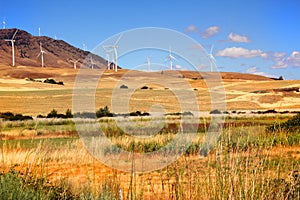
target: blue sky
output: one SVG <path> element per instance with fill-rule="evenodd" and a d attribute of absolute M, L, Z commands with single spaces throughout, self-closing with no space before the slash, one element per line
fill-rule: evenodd
<path fill-rule="evenodd" d="M 7 28 L 17 27 L 25 30 L 34 35 L 38 35 L 38 27 L 42 28 L 40 34 L 64 40 L 77 47 L 82 48 L 84 43 L 90 51 L 104 40 L 120 32 L 135 28 L 146 27 L 161 27 L 175 30 L 186 34 L 200 43 L 209 51 L 211 45 L 214 44 L 214 56 L 220 71 L 226 71 L 245 72 L 273 76 L 283 75 L 286 79 L 300 79 L 300 0 L 279 0 L 275 1 L 263 0 L 246 1 L 242 0 L 218 1 L 199 1 L 194 0 L 186 1 L 160 1 L 156 0 L 148 1 L 135 0 L 129 1 L 62 1 L 57 0 L 47 1 L 24 1 L 18 0 L 14 1 L 2 0 L 0 4 L 0 17 L 5 19 Z M 129 65 L 120 61 L 119 65 Z"/>

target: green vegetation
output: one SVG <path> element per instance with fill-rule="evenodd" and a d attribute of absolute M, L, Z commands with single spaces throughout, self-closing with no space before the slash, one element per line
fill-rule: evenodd
<path fill-rule="evenodd" d="M 73 115 L 71 110 L 69 109 L 67 109 L 65 114 L 62 114 L 58 113 L 58 111 L 54 109 L 49 113 L 48 112 L 47 116 L 39 115 L 36 117 L 41 118 L 73 118 Z"/>
<path fill-rule="evenodd" d="M 34 119 L 30 116 L 25 116 L 21 114 L 14 114 L 10 112 L 3 112 L 5 113 L 0 113 L 0 118 L 1 118 L 7 121 L 19 121 L 30 120 Z"/>
<path fill-rule="evenodd" d="M 104 108 L 100 108 L 96 113 L 97 118 L 106 117 L 113 117 L 113 113 L 110 112 L 108 107 L 106 105 Z"/>
<path fill-rule="evenodd" d="M 28 200 L 51 199 L 75 199 L 76 196 L 73 195 L 67 185 L 62 184 L 60 185 L 52 185 L 46 180 L 42 178 L 35 177 L 31 175 L 27 174 L 23 174 L 13 169 L 11 169 L 8 173 L 4 173 L 0 174 L 0 199 L 7 200 L 11 199 L 12 200 Z"/>
<path fill-rule="evenodd" d="M 300 133 L 299 128 L 300 114 L 291 118 L 263 116 L 258 118 L 227 118 L 220 138 L 207 154 L 206 157 L 198 158 L 199 153 L 203 147 L 203 143 L 210 123 L 209 119 L 201 119 L 189 118 L 180 125 L 180 117 L 168 119 L 162 123 L 148 119 L 136 118 L 133 122 L 128 119 L 121 122 L 125 129 L 121 129 L 114 119 L 98 119 L 102 130 L 117 147 L 136 153 L 151 152 L 160 149 L 170 142 L 181 128 L 185 129 L 184 134 L 188 135 L 192 130 L 196 130 L 196 136 L 191 145 L 186 147 L 185 155 L 176 162 L 163 169 L 147 174 L 127 173 L 128 179 L 124 179 L 124 173 L 115 171 L 113 175 L 108 175 L 98 184 L 94 184 L 98 177 L 96 173 L 89 177 L 87 185 L 80 189 L 74 189 L 72 184 L 63 179 L 59 182 L 52 182 L 47 179 L 47 172 L 38 176 L 34 173 L 25 173 L 17 170 L 13 167 L 0 174 L 0 199 L 120 199 L 120 195 L 125 199 L 146 199 L 150 197 L 160 199 L 284 199 L 292 200 L 300 198 L 300 148 Z M 17 149 L 16 152 L 28 151 L 28 158 L 33 151 L 38 155 L 45 155 L 37 165 L 45 166 L 48 162 L 52 165 L 56 162 L 68 163 L 71 167 L 87 166 L 86 171 L 90 170 L 91 163 L 78 163 L 78 159 L 83 159 L 86 154 L 82 157 L 76 157 L 79 153 L 79 139 L 67 134 L 65 138 L 16 140 L 0 140 L 0 147 L 4 153 Z M 43 119 L 39 121 L 2 122 L 1 131 L 30 129 L 45 132 L 65 133 L 76 130 L 75 124 L 72 120 L 64 119 Z M 106 155 L 114 153 L 119 149 L 107 149 L 103 146 Z M 157 133 L 149 137 L 132 139 L 131 135 L 148 136 L 153 132 Z M 71 164 L 64 159 L 72 157 L 77 164 Z M 110 113 L 108 108 L 100 109 L 101 114 Z M 2 154 L 0 159 L 4 164 L 6 154 Z M 134 163 L 134 158 L 121 158 Z M 86 123 L 83 119 L 77 123 Z M 69 151 L 76 152 L 70 156 Z M 25 161 L 24 166 L 28 166 Z"/>
<path fill-rule="evenodd" d="M 279 123 L 277 122 L 272 125 L 268 127 L 267 128 L 267 132 L 276 132 L 285 131 L 292 132 L 296 134 L 300 132 L 300 114 L 297 114 L 297 115 L 287 121 L 283 123 Z"/>
<path fill-rule="evenodd" d="M 58 82 L 53 79 L 48 79 L 48 77 L 45 81 L 44 79 L 44 83 L 53 84 L 63 85 L 65 84 L 61 81 Z"/>

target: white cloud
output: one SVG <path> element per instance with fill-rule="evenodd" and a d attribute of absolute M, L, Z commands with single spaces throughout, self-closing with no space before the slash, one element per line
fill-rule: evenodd
<path fill-rule="evenodd" d="M 250 42 L 250 39 L 246 36 L 239 35 L 234 33 L 230 33 L 228 37 L 229 41 L 233 42 L 246 43 Z"/>
<path fill-rule="evenodd" d="M 217 34 L 220 30 L 221 29 L 217 26 L 212 26 L 208 28 L 205 30 L 205 31 L 201 33 L 201 36 L 205 39 L 209 38 Z"/>
<path fill-rule="evenodd" d="M 199 32 L 198 28 L 194 25 L 189 25 L 186 30 L 186 32 L 191 33 L 198 33 Z"/>
<path fill-rule="evenodd" d="M 274 52 L 276 53 L 272 53 L 274 54 L 272 55 L 274 59 L 275 60 L 279 60 L 283 59 L 286 55 L 286 53 L 284 52 Z"/>
<path fill-rule="evenodd" d="M 204 47 L 200 44 L 194 44 L 190 46 L 189 49 L 203 49 Z"/>
<path fill-rule="evenodd" d="M 257 72 L 258 68 L 255 66 L 248 68 L 246 72 L 247 73 L 253 74 L 253 73 Z"/>
<path fill-rule="evenodd" d="M 260 50 L 249 50 L 244 48 L 238 47 L 230 47 L 232 48 L 227 48 L 223 50 L 219 50 L 216 55 L 219 56 L 223 57 L 238 58 L 249 58 L 258 57 L 267 58 L 268 56 L 268 54 Z"/>
<path fill-rule="evenodd" d="M 300 52 L 296 51 L 293 51 L 291 55 L 286 59 L 288 65 L 298 67 L 300 67 Z"/>
<path fill-rule="evenodd" d="M 270 74 L 265 72 L 259 71 L 259 68 L 255 66 L 248 68 L 246 72 L 246 73 L 251 74 L 259 75 L 267 77 L 275 78 L 276 76 L 277 75 Z"/>
<path fill-rule="evenodd" d="M 199 34 L 202 38 L 206 39 L 211 37 L 217 34 L 220 30 L 221 29 L 217 26 L 213 26 L 209 27 L 205 30 L 204 31 L 200 31 L 195 25 L 190 25 L 186 28 L 185 32 L 190 33 L 195 33 Z"/>
<path fill-rule="evenodd" d="M 275 65 L 270 68 L 277 69 L 281 69 L 289 67 L 288 66 L 288 65 L 285 61 L 279 60 L 280 61 L 276 61 Z"/>
<path fill-rule="evenodd" d="M 271 67 L 274 69 L 276 69 L 287 68 L 288 66 L 299 67 L 300 67 L 300 52 L 296 51 L 293 51 L 290 56 L 286 57 L 285 58 L 286 54 L 284 53 L 274 53 L 273 56 L 273 60 L 275 61 L 275 65 Z"/>

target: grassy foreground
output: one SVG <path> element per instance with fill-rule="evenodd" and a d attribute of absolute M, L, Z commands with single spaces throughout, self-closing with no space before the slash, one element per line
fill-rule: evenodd
<path fill-rule="evenodd" d="M 7 122 L 1 123 L 0 160 L 0 199 L 300 199 L 300 132 L 297 124 L 291 129 L 285 128 L 290 122 L 285 118 L 273 118 L 263 117 L 251 119 L 247 118 L 239 119 L 232 118 L 227 120 L 220 139 L 209 154 L 205 157 L 200 157 L 199 152 L 207 131 L 205 121 L 200 121 L 196 137 L 193 143 L 186 151 L 185 155 L 167 167 L 163 169 L 147 173 L 126 173 L 106 167 L 88 153 L 81 141 L 75 133 L 75 124 L 70 120 L 19 122 Z M 113 120 L 101 121 L 101 126 L 106 135 L 117 145 L 132 152 L 149 152 L 156 150 L 170 141 L 175 134 L 178 121 L 173 119 L 164 125 L 159 134 L 145 140 L 130 140 L 128 135 L 118 128 Z M 147 124 L 147 120 L 141 120 L 136 122 L 140 128 Z M 128 126 L 127 132 L 135 132 L 138 127 Z M 125 162 L 134 162 L 129 157 Z M 152 129 L 159 125 L 154 122 Z M 191 118 L 189 125 L 195 124 Z M 278 122 L 273 125 L 274 121 Z"/>

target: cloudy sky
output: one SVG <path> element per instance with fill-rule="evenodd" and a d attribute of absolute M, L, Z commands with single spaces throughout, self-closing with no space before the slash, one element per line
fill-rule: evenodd
<path fill-rule="evenodd" d="M 84 1 L 80 0 L 68 1 L 60 0 L 44 1 L 24 1 L 18 0 L 14 1 L 2 0 L 0 6 L 0 17 L 6 21 L 6 28 L 16 27 L 26 30 L 34 35 L 38 35 L 38 27 L 42 28 L 40 34 L 61 39 L 77 47 L 83 48 L 83 43 L 90 50 L 102 41 L 111 36 L 130 29 L 142 27 L 161 27 L 175 30 L 183 33 L 196 40 L 209 52 L 210 48 L 214 45 L 213 54 L 220 71 L 229 71 L 258 74 L 277 77 L 281 75 L 288 79 L 300 79 L 300 0 L 279 0 L 275 1 L 265 0 L 240 1 L 236 0 L 224 1 L 203 1 L 195 0 L 185 1 L 181 0 L 165 1 L 154 0 L 150 1 L 135 0 L 129 1 Z"/>

